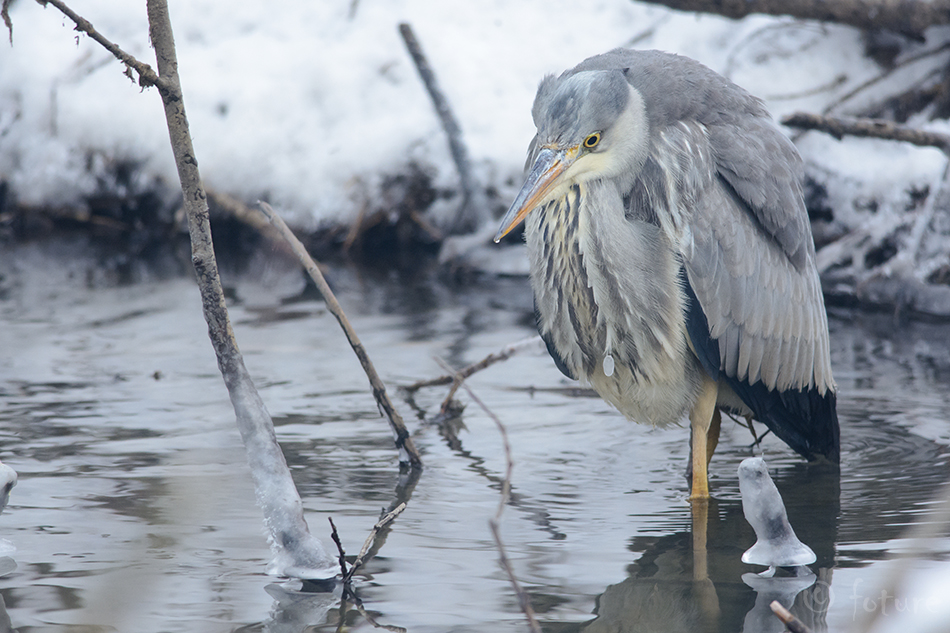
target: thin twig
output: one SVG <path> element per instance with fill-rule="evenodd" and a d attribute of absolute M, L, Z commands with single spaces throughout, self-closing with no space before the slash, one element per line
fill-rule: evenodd
<path fill-rule="evenodd" d="M 441 243 L 445 238 L 444 232 L 442 231 L 431 223 L 416 210 L 411 210 L 408 215 L 410 220 L 415 223 L 418 228 L 423 232 L 428 239 L 435 243 Z"/>
<path fill-rule="evenodd" d="M 444 94 L 441 90 L 434 74 L 410 25 L 406 23 L 400 23 L 399 30 L 407 49 L 428 92 L 449 142 L 450 151 L 459 174 L 462 193 L 462 201 L 450 228 L 453 233 L 463 232 L 478 226 L 479 205 L 475 204 L 476 187 L 466 146 L 463 141 L 460 127 Z"/>
<path fill-rule="evenodd" d="M 795 100 L 826 93 L 846 83 L 848 77 L 844 74 L 839 74 L 827 83 L 809 88 L 803 88 L 801 91 L 782 94 L 771 94 L 763 95 L 764 100 L 771 101 Z"/>
<path fill-rule="evenodd" d="M 412 467 L 422 468 L 422 460 L 411 438 L 401 417 L 387 394 L 386 389 L 366 351 L 315 261 L 311 257 L 306 249 L 280 217 L 266 202 L 260 201 L 260 205 L 266 215 L 287 241 L 324 298 L 328 309 L 336 318 L 369 380 L 374 397 L 378 405 L 387 418 L 394 433 L 396 446 L 400 453 L 400 461 L 408 461 Z"/>
<path fill-rule="evenodd" d="M 800 620 L 792 614 L 779 602 L 776 600 L 771 602 L 769 606 L 772 611 L 786 626 L 791 633 L 811 633 L 810 629 Z"/>
<path fill-rule="evenodd" d="M 345 578 L 348 572 L 345 557 L 345 552 L 332 517 L 327 517 L 331 526 L 331 538 L 336 545 L 338 550 L 338 558 L 341 569 L 341 576 Z"/>
<path fill-rule="evenodd" d="M 760 447 L 762 439 L 771 432 L 767 428 L 761 435 L 757 435 L 753 425 L 753 421 L 751 416 L 739 416 L 728 411 L 724 410 L 720 410 L 721 415 L 724 415 L 738 425 L 748 429 L 753 439 L 753 443 L 748 448 L 752 449 Z"/>
<path fill-rule="evenodd" d="M 75 30 L 86 33 L 90 37 L 101 45 L 129 68 L 134 69 L 139 75 L 139 85 L 143 87 L 150 86 L 155 86 L 166 90 L 170 88 L 169 82 L 164 78 L 159 76 L 148 64 L 141 62 L 99 33 L 90 22 L 74 12 L 62 0 L 37 0 L 41 5 L 51 4 L 75 23 Z M 4 2 L 4 20 L 8 20 L 6 13 L 6 2 Z M 12 28 L 9 24 L 11 31 L 11 43 L 12 41 Z M 127 73 L 131 77 L 127 69 Z"/>
<path fill-rule="evenodd" d="M 502 493 L 498 508 L 496 512 L 495 519 L 500 520 L 503 511 L 509 500 L 510 496 L 511 477 L 513 469 L 513 460 L 509 441 L 506 428 L 499 418 L 494 414 L 469 386 L 463 383 L 462 385 L 471 399 L 487 414 L 497 427 L 501 435 L 506 463 L 506 467 L 505 474 L 502 486 Z M 448 365 L 440 359 L 436 359 L 438 363 L 442 366 L 444 370 L 451 371 Z"/>
<path fill-rule="evenodd" d="M 510 445 L 506 428 L 501 421 L 473 391 L 468 385 L 457 379 L 469 396 L 493 421 L 499 430 L 502 440 L 506 463 L 505 477 L 502 483 L 502 489 L 498 507 L 495 516 L 489 520 L 489 525 L 499 553 L 500 562 L 508 577 L 518 599 L 519 605 L 527 620 L 532 633 L 541 633 L 541 629 L 534 612 L 528 595 L 519 582 L 507 556 L 505 547 L 500 534 L 499 524 L 504 510 L 510 498 L 511 482 L 511 477 L 513 469 L 513 460 Z M 436 359 L 445 371 L 451 372 L 451 368 L 440 359 Z"/>
<path fill-rule="evenodd" d="M 406 503 L 401 503 L 381 518 L 374 526 L 370 534 L 365 541 L 360 553 L 354 561 L 349 571 L 344 575 L 343 582 L 349 582 L 352 577 L 355 573 L 365 562 L 366 555 L 379 532 L 385 527 L 394 521 L 406 508 Z"/>
<path fill-rule="evenodd" d="M 528 596 L 518 581 L 515 575 L 509 560 L 506 554 L 506 550 L 500 536 L 498 521 L 495 519 L 489 519 L 489 525 L 499 552 L 499 559 L 502 566 L 508 576 L 510 582 L 514 588 L 521 609 L 527 619 L 530 630 L 534 633 L 543 633 L 537 620 Z"/>
<path fill-rule="evenodd" d="M 533 336 L 508 345 L 497 352 L 491 353 L 481 360 L 471 364 L 454 372 L 431 379 L 420 381 L 401 388 L 411 393 L 425 387 L 440 386 L 452 384 L 458 378 L 463 380 L 480 371 L 498 362 L 506 360 L 520 351 L 534 344 L 541 342 L 540 336 Z"/>
<path fill-rule="evenodd" d="M 881 119 L 837 117 L 798 112 L 784 117 L 781 122 L 787 126 L 822 131 L 840 140 L 845 136 L 865 137 L 900 141 L 926 147 L 935 147 L 950 155 L 950 135 L 918 129 Z"/>

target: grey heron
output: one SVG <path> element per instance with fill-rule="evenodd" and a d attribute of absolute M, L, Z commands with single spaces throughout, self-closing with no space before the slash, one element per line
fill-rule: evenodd
<path fill-rule="evenodd" d="M 839 433 L 826 312 L 815 262 L 815 248 L 803 197 L 803 163 L 795 147 L 774 123 L 762 102 L 722 76 L 691 59 L 661 52 L 618 49 L 587 59 L 573 69 L 542 79 L 531 111 L 537 130 L 529 149 L 526 181 L 501 223 L 495 242 L 524 220 L 538 328 L 558 369 L 572 379 L 584 379 L 607 401 L 635 421 L 661 426 L 689 417 L 691 430 L 691 501 L 709 498 L 707 468 L 719 438 L 720 409 L 757 419 L 802 456 L 839 462 Z"/>

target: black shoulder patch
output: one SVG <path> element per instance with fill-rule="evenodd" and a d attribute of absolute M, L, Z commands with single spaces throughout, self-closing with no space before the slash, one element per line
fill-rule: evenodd
<path fill-rule="evenodd" d="M 680 276 L 687 298 L 686 324 L 688 336 L 702 367 L 710 377 L 717 381 L 720 376 L 720 353 L 718 341 L 710 336 L 707 318 L 689 282 L 685 269 L 680 269 Z"/>

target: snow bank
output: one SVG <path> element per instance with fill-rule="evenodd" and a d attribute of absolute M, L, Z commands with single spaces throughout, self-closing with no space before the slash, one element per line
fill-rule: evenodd
<path fill-rule="evenodd" d="M 529 110 L 537 83 L 545 73 L 562 71 L 588 56 L 624 45 L 665 50 L 695 57 L 765 99 L 776 116 L 798 109 L 818 111 L 880 71 L 864 54 L 860 34 L 854 29 L 759 16 L 740 21 L 681 13 L 628 0 L 605 0 L 580 4 L 563 0 L 488 1 L 475 3 L 410 0 L 325 2 L 170 0 L 184 91 L 202 175 L 209 186 L 250 201 L 265 197 L 299 224 L 351 220 L 363 199 L 376 195 L 383 176 L 401 172 L 413 161 L 433 176 L 436 187 L 453 188 L 458 182 L 443 133 L 396 29 L 402 20 L 411 23 L 457 115 L 479 177 L 507 197 L 514 194 L 533 127 Z M 103 176 L 116 161 L 138 165 L 136 186 L 177 182 L 158 95 L 142 91 L 122 74 L 122 67 L 92 40 L 71 30 L 71 24 L 53 8 L 22 0 L 13 6 L 14 44 L 0 55 L 0 179 L 7 181 L 18 201 L 29 205 L 81 205 L 84 197 L 102 187 Z M 905 188 L 909 170 L 919 183 L 932 183 L 941 171 L 941 157 L 914 149 L 899 150 L 914 159 L 904 168 L 892 170 L 894 145 L 871 143 L 857 152 L 811 133 L 805 148 L 823 167 L 844 169 L 859 188 L 871 180 L 885 193 Z M 117 44 L 151 64 L 144 2 L 76 0 L 72 7 Z"/>

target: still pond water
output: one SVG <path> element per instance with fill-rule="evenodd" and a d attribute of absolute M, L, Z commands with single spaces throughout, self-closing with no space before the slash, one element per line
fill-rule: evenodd
<path fill-rule="evenodd" d="M 457 441 L 432 421 L 447 388 L 426 388 L 409 397 L 397 388 L 441 373 L 434 356 L 460 367 L 534 333 L 526 279 L 496 279 L 447 284 L 410 275 L 333 270 L 330 281 L 406 419 L 426 463 L 419 478 L 400 474 L 388 427 L 377 411 L 363 374 L 335 322 L 290 266 L 265 260 L 227 281 L 233 324 L 248 367 L 271 413 L 314 532 L 330 547 L 328 516 L 333 518 L 347 553 L 356 555 L 383 508 L 409 503 L 355 583 L 364 611 L 334 593 L 300 593 L 297 584 L 263 574 L 269 555 L 241 442 L 206 333 L 195 285 L 189 276 L 113 284 L 68 250 L 22 246 L 0 258 L 0 458 L 20 475 L 0 522 L 0 535 L 18 550 L 0 563 L 0 631 L 371 631 L 375 624 L 421 632 L 527 631 L 524 619 L 502 567 L 487 523 L 497 510 L 506 461 L 496 424 L 464 394 Z M 830 320 L 843 443 L 841 476 L 811 468 L 770 436 L 756 452 L 765 455 L 799 537 L 817 552 L 814 584 L 786 578 L 766 583 L 738 559 L 756 538 L 742 515 L 736 468 L 752 451 L 750 430 L 729 422 L 711 468 L 713 495 L 701 551 L 686 498 L 687 428 L 653 429 L 628 423 L 604 403 L 566 381 L 538 346 L 476 375 L 469 384 L 507 427 L 514 463 L 512 498 L 500 523 L 508 555 L 545 631 L 782 631 L 765 606 L 777 597 L 816 630 L 849 631 L 876 602 L 892 566 L 888 554 L 906 547 L 908 526 L 934 516 L 939 489 L 950 473 L 950 328 L 834 310 Z M 909 589 L 922 619 L 950 610 L 950 581 L 934 599 L 934 579 L 950 577 L 946 530 L 913 568 L 925 582 Z"/>

